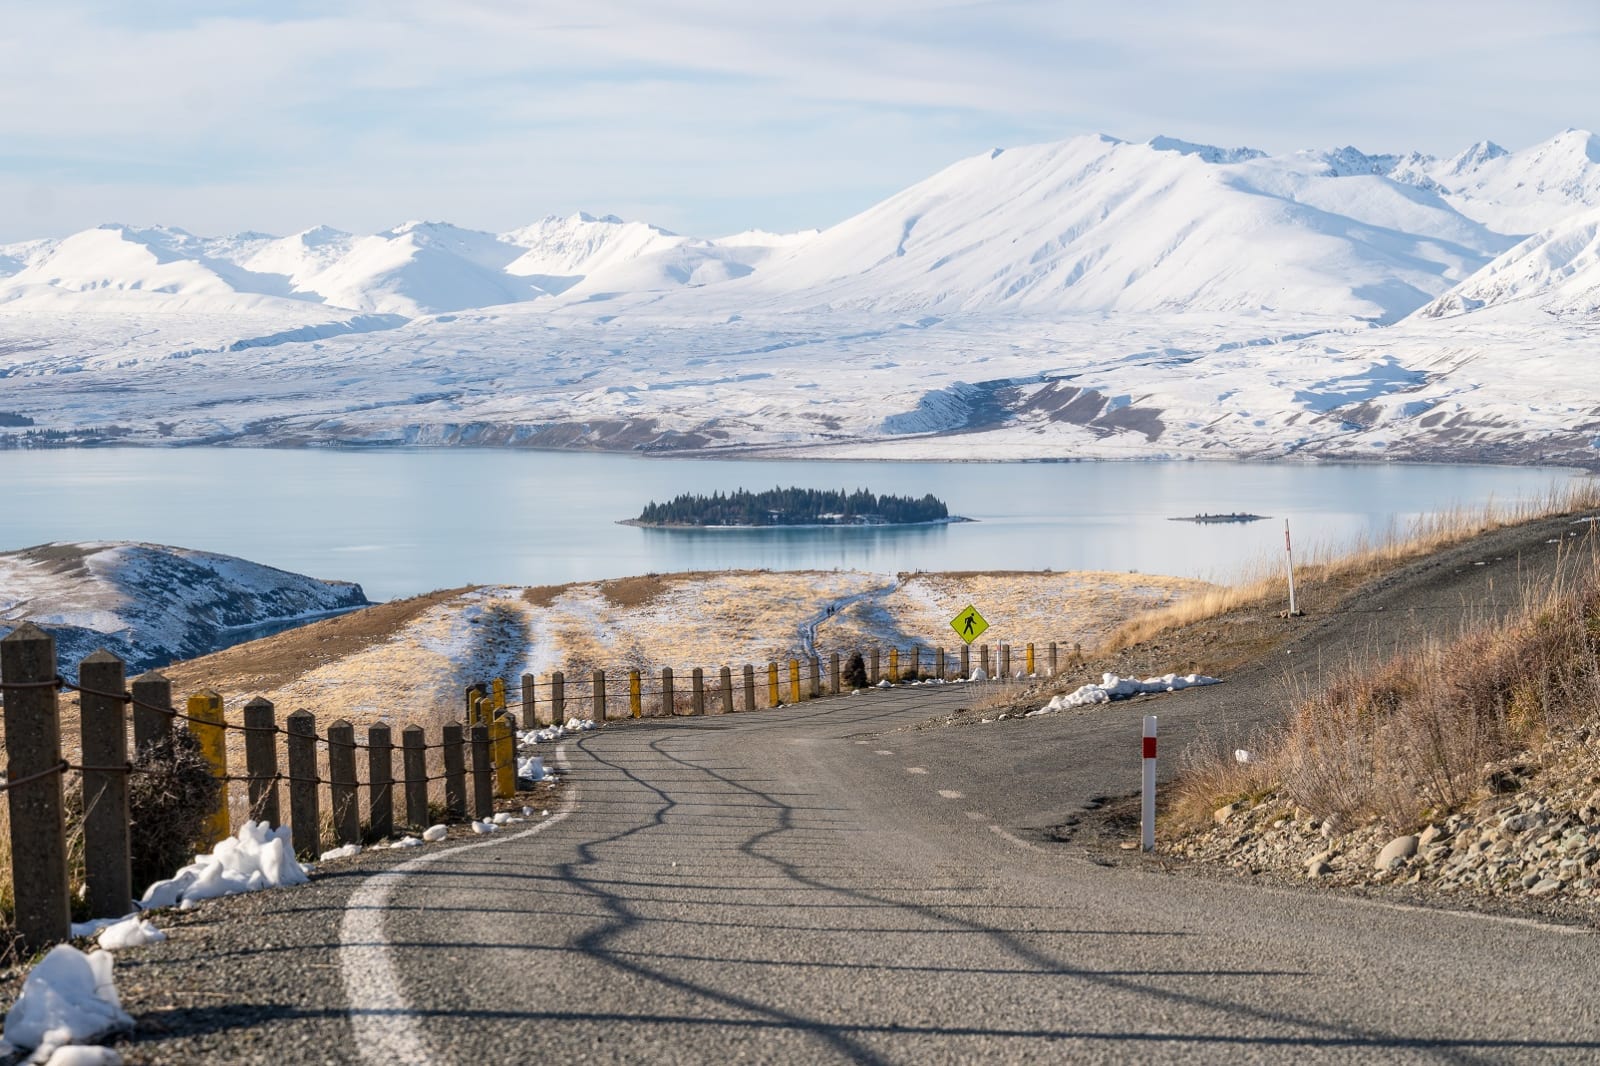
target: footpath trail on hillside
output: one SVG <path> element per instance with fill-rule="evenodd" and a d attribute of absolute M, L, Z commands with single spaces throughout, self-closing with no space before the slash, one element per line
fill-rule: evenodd
<path fill-rule="evenodd" d="M 1549 581 L 1558 562 L 1549 531 L 1533 525 L 1403 570 L 1351 601 L 1341 616 L 1306 621 L 1284 664 L 1260 664 L 1219 685 L 1097 711 L 961 727 L 925 726 L 972 699 L 967 687 L 894 689 L 750 715 L 622 723 L 566 743 L 557 758 L 568 768 L 567 804 L 535 827 L 426 853 L 419 862 L 367 855 L 304 888 L 212 903 L 171 942 L 128 955 L 117 971 L 142 1028 L 128 1061 L 463 1063 L 566 1059 L 594 1062 L 1070 1062 L 1317 1061 L 1566 1062 L 1600 1056 L 1600 994 L 1592 982 L 1596 937 L 1589 931 L 1335 895 L 1242 886 L 1094 864 L 1043 831 L 1095 794 L 1129 792 L 1138 779 L 1137 716 L 1157 711 L 1175 735 L 1217 718 L 1245 727 L 1283 709 L 1269 693 L 1288 669 L 1310 674 L 1358 649 L 1390 647 L 1521 600 L 1510 584 Z"/>

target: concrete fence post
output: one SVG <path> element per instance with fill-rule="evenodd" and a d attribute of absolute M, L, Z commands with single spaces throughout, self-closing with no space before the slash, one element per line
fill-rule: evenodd
<path fill-rule="evenodd" d="M 1010 680 L 1011 676 L 1010 645 L 1003 642 L 999 647 L 998 654 L 999 660 L 997 673 L 1002 680 Z"/>
<path fill-rule="evenodd" d="M 813 700 L 823 695 L 821 661 L 818 657 L 813 656 L 809 659 L 810 681 L 810 696 Z"/>
<path fill-rule="evenodd" d="M 210 843 L 217 843 L 230 836 L 229 801 L 226 738 L 222 696 L 214 690 L 205 689 L 188 697 L 186 712 L 190 719 L 188 726 L 220 785 L 216 804 L 205 820 L 204 838 Z"/>
<path fill-rule="evenodd" d="M 39 773 L 45 776 L 13 786 L 8 792 L 15 926 L 26 948 L 31 951 L 70 937 L 70 900 L 65 838 L 63 773 L 50 771 L 62 765 L 58 696 L 52 683 L 58 674 L 54 637 L 26 621 L 0 642 L 0 682 L 3 686 L 8 780 L 19 781 Z"/>
<path fill-rule="evenodd" d="M 540 722 L 537 712 L 537 684 L 535 676 L 531 674 L 523 674 L 520 679 L 522 708 L 522 720 L 530 729 Z"/>
<path fill-rule="evenodd" d="M 754 669 L 752 664 L 747 663 L 742 666 L 742 676 L 744 691 L 744 711 L 756 711 L 756 699 Z"/>
<path fill-rule="evenodd" d="M 880 680 L 880 652 L 878 647 L 874 646 L 870 651 L 870 657 L 868 681 L 870 686 L 876 686 Z"/>
<path fill-rule="evenodd" d="M 374 839 L 383 840 L 391 836 L 394 830 L 393 775 L 393 745 L 390 725 L 380 722 L 369 727 L 367 736 L 368 752 L 368 782 L 369 790 L 368 813 L 369 829 Z"/>
<path fill-rule="evenodd" d="M 700 716 L 705 714 L 705 703 L 704 678 L 702 668 L 697 667 L 692 669 L 692 692 L 691 715 Z"/>
<path fill-rule="evenodd" d="M 297 855 L 314 860 L 321 852 L 319 796 L 319 776 L 316 750 L 315 717 L 310 711 L 302 709 L 288 716 L 285 722 L 288 771 L 290 779 L 290 810 L 291 840 Z"/>
<path fill-rule="evenodd" d="M 841 694 L 841 680 L 840 653 L 836 651 L 831 654 L 829 675 L 830 691 L 832 695 L 837 696 Z"/>
<path fill-rule="evenodd" d="M 561 725 L 567 721 L 567 715 L 565 701 L 565 680 L 563 671 L 554 671 L 551 676 L 551 705 L 552 725 Z"/>
<path fill-rule="evenodd" d="M 986 676 L 992 679 L 994 675 L 990 663 L 990 650 L 987 644 L 980 645 L 980 666 Z"/>
<path fill-rule="evenodd" d="M 603 724 L 607 719 L 606 675 L 603 669 L 595 669 L 592 675 L 592 708 L 591 719 L 598 724 Z"/>
<path fill-rule="evenodd" d="M 899 652 L 897 648 L 891 648 L 889 652 L 888 674 L 888 678 L 892 684 L 897 684 L 900 680 L 899 657 Z"/>
<path fill-rule="evenodd" d="M 405 781 L 406 821 L 408 826 L 426 828 L 429 824 L 425 730 L 421 726 L 409 725 L 402 730 L 402 757 Z"/>
<path fill-rule="evenodd" d="M 1057 642 L 1051 641 L 1048 646 L 1048 664 L 1049 676 L 1053 677 L 1057 675 L 1059 671 L 1058 650 Z"/>
<path fill-rule="evenodd" d="M 641 675 L 639 670 L 635 669 L 629 672 L 629 698 L 630 714 L 632 718 L 637 719 L 642 718 L 642 692 Z"/>
<path fill-rule="evenodd" d="M 250 700 L 243 709 L 249 818 L 275 827 L 282 824 L 279 804 L 277 735 L 274 704 L 263 698 L 257 697 Z"/>
<path fill-rule="evenodd" d="M 331 809 L 336 845 L 359 844 L 361 839 L 354 727 L 348 720 L 340 719 L 330 725 L 327 732 Z"/>
<path fill-rule="evenodd" d="M 726 714 L 734 713 L 734 701 L 731 669 L 727 666 L 722 666 L 719 672 L 721 713 Z"/>
<path fill-rule="evenodd" d="M 970 660 L 970 646 L 964 643 L 959 650 L 960 677 L 964 679 L 970 678 L 972 675 Z"/>
<path fill-rule="evenodd" d="M 777 663 L 769 661 L 768 668 L 768 708 L 775 708 L 781 705 L 778 669 Z"/>
<path fill-rule="evenodd" d="M 132 882 L 129 835 L 127 705 L 120 695 L 126 690 L 124 662 L 107 651 L 97 650 L 79 663 L 80 707 L 82 750 L 82 798 L 84 814 L 84 851 L 87 900 L 92 917 L 120 917 L 132 911 Z"/>
<path fill-rule="evenodd" d="M 445 783 L 445 800 L 447 811 L 453 817 L 464 819 L 467 815 L 468 805 L 466 779 L 466 762 L 464 729 L 461 723 L 451 722 L 442 727 L 442 743 Z"/>
<path fill-rule="evenodd" d="M 669 667 L 663 667 L 661 671 L 661 715 L 670 717 L 676 714 L 673 670 Z"/>
<path fill-rule="evenodd" d="M 493 814 L 493 767 L 490 747 L 489 728 L 486 724 L 480 723 L 471 727 L 472 780 L 474 817 L 481 820 L 491 818 Z"/>
<path fill-rule="evenodd" d="M 934 650 L 934 671 L 936 676 L 941 680 L 948 680 L 946 669 L 946 655 L 944 647 L 940 646 Z"/>
<path fill-rule="evenodd" d="M 134 701 L 133 716 L 134 750 L 135 754 L 148 745 L 169 736 L 172 730 L 173 716 L 162 711 L 173 708 L 171 682 L 160 672 L 150 671 L 134 679 L 130 688 Z"/>
<path fill-rule="evenodd" d="M 909 666 L 907 676 L 909 680 L 916 680 L 920 678 L 921 672 L 921 646 L 913 645 L 909 652 Z"/>

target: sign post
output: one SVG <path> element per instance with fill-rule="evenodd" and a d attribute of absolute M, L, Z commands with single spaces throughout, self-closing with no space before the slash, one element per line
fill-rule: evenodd
<path fill-rule="evenodd" d="M 1143 768 L 1141 834 L 1141 851 L 1152 852 L 1155 846 L 1154 830 L 1155 820 L 1157 729 L 1157 716 L 1144 716 L 1142 760 Z"/>
<path fill-rule="evenodd" d="M 1288 578 L 1289 602 L 1289 617 L 1298 616 L 1292 557 L 1292 547 L 1290 535 L 1289 521 L 1286 517 L 1285 524 L 1285 537 L 1286 559 Z"/>

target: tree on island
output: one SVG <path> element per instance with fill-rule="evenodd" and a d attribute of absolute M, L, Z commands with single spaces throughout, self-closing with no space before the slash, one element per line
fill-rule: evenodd
<path fill-rule="evenodd" d="M 920 499 L 876 494 L 861 488 L 854 492 L 790 488 L 754 493 L 741 489 L 727 495 L 717 491 L 710 496 L 683 494 L 666 503 L 649 502 L 636 521 L 643 525 L 702 526 L 773 526 L 829 524 L 908 524 L 948 520 L 948 506 L 929 493 Z"/>

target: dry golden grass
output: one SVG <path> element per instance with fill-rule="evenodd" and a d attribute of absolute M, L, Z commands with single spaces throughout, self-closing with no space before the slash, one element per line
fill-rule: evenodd
<path fill-rule="evenodd" d="M 1525 602 L 1516 617 L 1470 630 L 1452 642 L 1433 642 L 1375 667 L 1353 665 L 1319 691 L 1296 694 L 1294 715 L 1285 726 L 1251 741 L 1252 761 L 1243 765 L 1216 745 L 1201 742 L 1192 747 L 1173 791 L 1173 812 L 1179 825 L 1206 826 L 1215 807 L 1242 798 L 1258 799 L 1269 793 L 1343 827 L 1376 822 L 1399 832 L 1463 807 L 1484 792 L 1485 766 L 1518 752 L 1537 751 L 1551 732 L 1579 725 L 1600 726 L 1600 557 L 1591 541 L 1581 574 Z"/>

